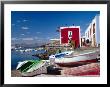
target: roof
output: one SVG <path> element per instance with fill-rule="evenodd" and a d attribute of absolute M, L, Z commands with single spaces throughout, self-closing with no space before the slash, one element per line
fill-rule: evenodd
<path fill-rule="evenodd" d="M 65 27 L 60 27 L 60 29 L 71 28 L 80 28 L 80 26 L 69 26 Z"/>

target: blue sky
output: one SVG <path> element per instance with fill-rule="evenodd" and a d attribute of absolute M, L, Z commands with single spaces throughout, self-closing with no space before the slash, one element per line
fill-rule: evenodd
<path fill-rule="evenodd" d="M 12 11 L 11 14 L 11 32 L 12 42 L 15 43 L 15 42 L 18 43 L 35 43 L 46 42 L 50 40 L 48 39 L 55 38 L 59 38 L 59 33 L 55 31 L 59 28 L 57 27 L 64 26 L 70 26 L 74 24 L 76 26 L 80 26 L 81 30 L 81 34 L 83 35 L 85 30 L 86 30 L 88 26 L 92 20 L 95 16 L 96 15 L 101 13 L 97 11 Z"/>

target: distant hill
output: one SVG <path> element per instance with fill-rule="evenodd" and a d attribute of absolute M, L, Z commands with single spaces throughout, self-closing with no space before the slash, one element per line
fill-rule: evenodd
<path fill-rule="evenodd" d="M 32 47 L 37 47 L 47 44 L 45 43 L 35 43 L 31 44 L 25 43 L 21 43 L 19 44 L 13 44 L 10 46 L 15 46 L 16 48 L 19 47 L 25 47 L 23 48 Z"/>

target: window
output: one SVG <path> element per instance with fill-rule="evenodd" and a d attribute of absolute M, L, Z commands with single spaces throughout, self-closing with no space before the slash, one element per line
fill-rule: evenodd
<path fill-rule="evenodd" d="M 95 32 L 95 22 L 93 25 L 93 35 Z"/>
<path fill-rule="evenodd" d="M 90 36 L 91 34 L 91 27 L 90 29 Z"/>
<path fill-rule="evenodd" d="M 87 34 L 86 32 L 86 36 L 87 38 Z"/>
<path fill-rule="evenodd" d="M 88 39 L 89 37 L 89 30 L 88 32 Z"/>
<path fill-rule="evenodd" d="M 72 37 L 72 31 L 68 31 L 68 37 Z"/>

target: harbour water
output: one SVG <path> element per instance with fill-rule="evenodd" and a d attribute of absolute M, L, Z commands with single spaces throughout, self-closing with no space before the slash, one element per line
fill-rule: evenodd
<path fill-rule="evenodd" d="M 11 70 L 15 70 L 17 66 L 18 62 L 28 60 L 38 60 L 40 58 L 33 56 L 32 55 L 34 54 L 44 52 L 44 50 L 38 51 L 34 51 L 26 52 L 22 52 L 14 50 L 12 51 L 11 52 Z"/>

